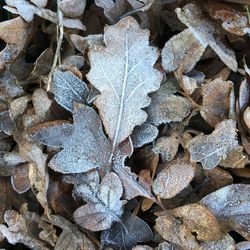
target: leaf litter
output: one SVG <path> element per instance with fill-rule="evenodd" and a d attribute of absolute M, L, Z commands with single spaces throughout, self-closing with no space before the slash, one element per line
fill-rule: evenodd
<path fill-rule="evenodd" d="M 4 9 L 0 16 L 0 185 L 1 189 L 0 222 L 0 248 L 7 249 L 17 248 L 22 249 L 114 249 L 154 250 L 167 249 L 188 249 L 201 250 L 224 249 L 233 250 L 249 248 L 250 234 L 249 207 L 250 101 L 248 36 L 250 32 L 249 17 L 249 3 L 245 1 L 206 1 L 144 0 L 102 0 L 56 0 L 6 0 L 2 5 Z"/>

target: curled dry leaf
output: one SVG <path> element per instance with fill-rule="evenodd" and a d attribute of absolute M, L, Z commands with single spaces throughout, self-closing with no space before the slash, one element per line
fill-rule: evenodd
<path fill-rule="evenodd" d="M 24 164 L 16 166 L 15 167 L 12 174 L 11 178 L 11 182 L 14 190 L 20 194 L 21 194 L 25 192 L 30 189 L 29 171 L 29 165 L 27 164 Z"/>
<path fill-rule="evenodd" d="M 159 197 L 165 199 L 169 199 L 174 197 L 185 188 L 187 187 L 194 177 L 195 169 L 193 165 L 187 161 L 183 159 L 178 159 L 168 164 L 165 164 L 164 168 L 157 176 L 152 185 L 153 190 L 155 194 L 159 195 Z"/>
<path fill-rule="evenodd" d="M 236 250 L 246 250 L 250 249 L 250 241 L 242 241 L 244 242 L 237 243 L 236 248 Z"/>
<path fill-rule="evenodd" d="M 234 51 L 226 47 L 219 39 L 214 36 L 215 32 L 215 28 L 210 21 L 206 20 L 203 14 L 197 5 L 190 3 L 183 7 L 182 9 L 178 8 L 176 10 L 177 15 L 181 22 L 188 26 L 190 30 L 199 42 L 205 47 L 210 46 L 220 58 L 228 67 L 234 71 L 237 71 L 237 63 Z"/>
<path fill-rule="evenodd" d="M 63 107 L 67 110 L 71 112 L 73 112 L 74 106 L 74 104 L 79 103 L 85 104 L 86 102 L 87 96 L 89 91 L 87 85 L 80 79 L 72 73 L 69 71 L 63 71 L 59 69 L 58 69 L 54 71 L 53 76 L 53 80 L 51 86 L 51 91 L 55 96 L 55 100 Z"/>
<path fill-rule="evenodd" d="M 240 234 L 246 239 L 249 240 L 250 238 L 250 231 L 249 227 L 250 223 L 249 218 L 250 220 L 249 212 L 250 214 L 250 204 L 249 195 L 250 185 L 242 184 L 233 184 L 222 188 L 206 196 L 201 200 L 201 204 L 202 204 L 211 210 L 214 215 L 216 216 L 222 227 L 225 231 L 229 231 L 233 230 L 238 232 Z"/>
<path fill-rule="evenodd" d="M 207 123 L 213 127 L 217 124 L 225 119 L 227 119 L 229 115 L 230 101 L 230 95 L 233 84 L 231 81 L 224 81 L 220 78 L 217 78 L 209 83 L 202 86 L 203 103 L 202 104 L 200 113 Z"/>
<path fill-rule="evenodd" d="M 120 178 L 115 173 L 111 172 L 103 178 L 97 193 L 88 185 L 84 184 L 77 188 L 81 190 L 81 194 L 88 202 L 87 204 L 80 207 L 74 212 L 74 218 L 77 224 L 83 227 L 92 231 L 96 231 L 105 230 L 111 227 L 112 223 L 116 221 L 121 221 L 120 218 L 123 212 L 123 206 L 126 202 L 120 200 L 123 192 L 122 184 Z"/>
<path fill-rule="evenodd" d="M 153 234 L 148 224 L 138 217 L 137 216 L 133 217 L 131 213 L 126 211 L 122 217 L 121 223 L 118 222 L 113 225 L 109 230 L 103 232 L 101 236 L 101 242 L 103 246 L 112 247 L 112 249 L 130 249 L 134 246 L 135 246 L 137 242 L 145 242 L 149 241 L 153 238 Z"/>
<path fill-rule="evenodd" d="M 238 11 L 230 6 L 230 5 L 219 3 L 214 3 L 212 4 L 208 4 L 208 11 L 210 16 L 216 20 L 221 20 L 222 22 L 222 26 L 226 31 L 239 36 L 244 36 L 245 34 L 249 34 L 250 30 L 250 27 L 248 17 L 246 13 Z"/>
<path fill-rule="evenodd" d="M 51 223 L 56 226 L 61 228 L 62 232 L 59 236 L 54 247 L 55 250 L 69 249 L 72 250 L 95 250 L 95 248 L 92 242 L 88 239 L 86 235 L 81 232 L 76 226 L 69 221 L 63 217 L 59 215 L 50 215 L 48 220 L 47 218 L 46 221 Z"/>
<path fill-rule="evenodd" d="M 42 8 L 46 6 L 47 5 L 47 1 L 49 0 L 29 0 L 37 6 Z"/>
<path fill-rule="evenodd" d="M 0 112 L 0 131 L 2 131 L 9 135 L 12 134 L 14 128 L 14 124 L 12 120 L 10 115 L 10 111 L 9 110 L 5 110 L 7 111 Z"/>
<path fill-rule="evenodd" d="M 217 124 L 214 131 L 209 135 L 205 135 L 202 133 L 195 137 L 188 143 L 187 147 L 189 152 L 190 152 L 191 160 L 195 162 L 201 162 L 204 169 L 211 169 L 215 167 L 219 164 L 221 160 L 225 160 L 231 151 L 235 150 L 239 146 L 238 144 L 235 121 L 231 119 L 225 120 Z"/>
<path fill-rule="evenodd" d="M 162 65 L 166 72 L 170 72 L 174 71 L 178 69 L 182 72 L 186 73 L 192 70 L 201 57 L 204 52 L 206 47 L 196 39 L 190 29 L 185 29 L 185 30 L 174 36 L 169 40 L 166 43 L 163 49 L 161 54 L 162 58 Z"/>
<path fill-rule="evenodd" d="M 21 243 L 30 248 L 36 250 L 49 250 L 50 248 L 42 241 L 41 241 L 32 229 L 35 229 L 30 226 L 30 223 L 32 223 L 36 222 L 38 216 L 34 213 L 30 213 L 25 216 L 24 216 L 13 210 L 7 210 L 4 215 L 5 222 L 7 223 L 8 227 L 4 224 L 0 224 L 0 230 L 1 232 L 8 241 L 9 243 L 14 244 Z M 36 229 L 37 230 L 38 226 L 38 224 Z"/>
<path fill-rule="evenodd" d="M 110 156 L 111 148 L 110 142 L 107 139 L 103 133 L 101 121 L 95 111 L 91 108 L 79 104 L 75 109 L 73 113 L 74 121 L 73 125 L 66 121 L 58 121 L 41 124 L 29 130 L 30 135 L 39 142 L 49 146 L 63 147 L 63 149 L 50 160 L 49 165 L 53 170 L 63 173 L 78 173 L 85 172 L 91 169 L 104 167 L 104 166 L 108 167 L 109 165 L 108 161 Z"/>
<path fill-rule="evenodd" d="M 250 130 L 250 107 L 247 107 L 244 111 L 243 116 L 244 122 L 249 130 Z"/>
<path fill-rule="evenodd" d="M 155 91 L 159 88 L 162 77 L 160 72 L 152 67 L 159 56 L 156 49 L 148 45 L 149 41 L 149 30 L 141 30 L 135 19 L 131 17 L 126 17 L 115 25 L 106 27 L 104 31 L 104 39 L 106 46 L 97 46 L 90 48 L 89 55 L 91 69 L 87 76 L 92 85 L 100 91 L 101 95 L 97 96 L 94 102 L 98 109 L 106 131 L 113 144 L 113 152 L 119 143 L 126 139 L 132 132 L 136 125 L 141 125 L 147 118 L 147 114 L 142 109 L 150 104 L 149 93 Z M 110 102 L 112 99 L 112 105 Z"/>
<path fill-rule="evenodd" d="M 191 204 L 185 206 L 179 207 L 161 214 L 156 220 L 156 224 L 155 228 L 158 232 L 163 238 L 171 243 L 176 244 L 186 249 L 194 249 L 192 250 L 203 249 L 200 241 L 210 241 L 219 240 L 222 235 L 221 231 L 220 226 L 215 216 L 205 207 L 198 204 Z"/>
<path fill-rule="evenodd" d="M 19 55 L 22 52 L 26 45 L 28 38 L 31 33 L 31 25 L 30 25 L 24 21 L 21 17 L 17 17 L 17 18 L 3 22 L 0 23 L 0 39 L 1 39 L 6 42 L 6 46 L 0 53 L 0 70 L 4 69 L 6 64 L 8 64 L 14 61 Z"/>

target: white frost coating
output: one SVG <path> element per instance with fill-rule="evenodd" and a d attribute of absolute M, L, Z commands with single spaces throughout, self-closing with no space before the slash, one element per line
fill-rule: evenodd
<path fill-rule="evenodd" d="M 174 36 L 166 42 L 161 54 L 162 56 L 162 65 L 166 72 L 171 72 L 180 69 L 186 73 L 192 70 L 201 57 L 207 46 L 203 46 L 194 36 L 190 29 L 185 29 L 185 30 Z"/>
<path fill-rule="evenodd" d="M 82 206 L 77 209 L 74 213 L 74 217 L 76 222 L 83 227 L 92 231 L 96 231 L 105 230 L 109 228 L 114 221 L 120 221 L 120 218 L 123 212 L 123 206 L 125 201 L 120 200 L 123 192 L 122 184 L 120 178 L 115 173 L 111 172 L 104 177 L 100 185 L 99 189 L 97 193 L 95 191 L 91 193 L 91 189 L 86 185 L 82 185 L 82 194 L 84 199 L 85 194 L 84 189 L 86 189 L 88 204 Z"/>
<path fill-rule="evenodd" d="M 143 124 L 143 125 L 136 127 L 133 132 L 131 136 L 134 148 L 142 147 L 142 146 L 151 142 L 158 136 L 158 132 L 159 132 L 156 126 L 149 124 Z"/>
<path fill-rule="evenodd" d="M 244 184 L 233 184 L 222 188 L 204 197 L 201 201 L 201 203 L 210 209 L 212 213 L 216 216 L 220 223 L 222 225 L 226 227 L 228 231 L 233 230 L 237 231 L 239 233 L 244 237 L 249 240 L 250 238 L 250 199 L 249 195 L 250 189 L 250 185 Z"/>
<path fill-rule="evenodd" d="M 236 128 L 236 124 L 234 120 L 230 119 L 229 120 L 225 120 L 219 123 L 218 124 L 212 134 L 208 135 L 200 134 L 192 139 L 187 146 L 191 156 L 191 160 L 197 162 L 201 162 L 204 169 L 211 169 L 215 167 L 219 164 L 221 160 L 225 160 L 231 151 L 232 151 L 239 146 L 237 138 Z"/>
<path fill-rule="evenodd" d="M 228 48 L 219 40 L 214 36 L 215 30 L 214 26 L 210 22 L 206 20 L 198 6 L 194 4 L 187 4 L 183 9 L 177 8 L 176 11 L 177 15 L 181 22 L 188 26 L 190 30 L 199 42 L 205 47 L 209 45 L 216 53 L 220 58 L 228 67 L 234 71 L 237 71 L 237 63 L 234 51 Z"/>
<path fill-rule="evenodd" d="M 96 46 L 90 49 L 89 56 L 91 69 L 87 76 L 92 85 L 100 91 L 101 95 L 97 97 L 94 103 L 100 111 L 100 115 L 107 133 L 110 138 L 113 142 L 113 152 L 117 145 L 129 136 L 132 132 L 134 127 L 143 123 L 147 119 L 147 114 L 142 109 L 150 104 L 149 93 L 155 91 L 160 87 L 160 83 L 162 79 L 162 74 L 153 67 L 158 57 L 157 49 L 149 46 L 149 31 L 140 29 L 138 23 L 131 17 L 126 17 L 115 25 L 106 27 L 104 33 L 104 39 L 106 46 Z"/>

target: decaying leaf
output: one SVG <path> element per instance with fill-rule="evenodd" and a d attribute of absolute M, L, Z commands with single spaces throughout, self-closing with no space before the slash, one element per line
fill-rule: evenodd
<path fill-rule="evenodd" d="M 86 102 L 87 97 L 88 93 L 88 88 L 86 84 L 73 74 L 71 72 L 67 71 L 62 71 L 58 69 L 54 72 L 53 77 L 53 81 L 51 87 L 51 91 L 55 96 L 55 100 L 63 107 L 67 110 L 73 112 L 74 106 L 74 104 L 79 103 L 85 104 Z"/>
<path fill-rule="evenodd" d="M 205 207 L 198 204 L 192 204 L 184 206 L 165 212 L 167 213 L 162 212 L 162 213 L 156 220 L 156 224 L 155 228 L 162 237 L 166 240 L 172 243 L 180 246 L 185 249 L 204 249 L 201 242 L 205 242 L 210 241 L 219 240 L 222 235 L 220 227 L 218 222 L 215 216 Z"/>
<path fill-rule="evenodd" d="M 204 169 L 211 169 L 215 167 L 219 164 L 221 160 L 225 160 L 231 151 L 232 151 L 239 146 L 237 139 L 236 127 L 235 122 L 231 119 L 225 120 L 217 124 L 212 134 L 208 135 L 201 134 L 195 137 L 189 142 L 187 147 L 189 152 L 191 156 L 191 160 L 195 162 L 201 162 Z"/>
<path fill-rule="evenodd" d="M 170 72 L 174 71 L 178 69 L 182 72 L 186 73 L 192 70 L 201 57 L 204 52 L 206 47 L 196 39 L 190 29 L 186 29 L 178 34 L 174 36 L 169 40 L 166 43 L 161 53 L 162 57 L 162 65 L 166 72 Z"/>
<path fill-rule="evenodd" d="M 33 220 L 37 220 L 37 215 L 33 213 L 26 214 L 26 216 L 22 215 L 17 212 L 13 210 L 7 210 L 4 215 L 5 222 L 7 223 L 8 227 L 4 224 L 0 224 L 0 230 L 1 232 L 8 241 L 8 242 L 12 244 L 21 243 L 32 249 L 37 250 L 49 250 L 49 248 L 47 244 L 40 240 L 36 234 L 35 229 L 33 232 L 32 229 L 33 229 L 30 223 L 34 222 L 33 221 Z"/>
<path fill-rule="evenodd" d="M 22 18 L 18 17 L 11 20 L 9 20 L 0 23 L 0 39 L 1 39 L 6 42 L 6 46 L 0 53 L 0 70 L 3 70 L 5 68 L 5 64 L 8 64 L 14 61 L 19 55 L 25 47 L 28 38 L 31 32 L 31 26 L 27 23 L 22 19 Z"/>
<path fill-rule="evenodd" d="M 140 109 L 149 105 L 150 100 L 147 95 L 151 92 L 156 91 L 159 87 L 162 77 L 160 72 L 153 68 L 153 66 L 158 57 L 157 49 L 148 45 L 149 31 L 140 29 L 138 23 L 131 17 L 126 17 L 115 25 L 106 27 L 104 31 L 104 39 L 106 46 L 98 46 L 90 49 L 89 56 L 91 67 L 90 71 L 87 76 L 92 85 L 100 91 L 101 95 L 96 98 L 94 102 L 98 109 L 106 131 L 113 144 L 113 152 L 117 145 L 129 136 L 136 125 L 140 125 L 147 119 L 146 112 Z M 110 102 L 112 99 L 112 105 Z"/>
<path fill-rule="evenodd" d="M 74 119 L 74 123 L 73 125 L 66 121 L 49 122 L 32 128 L 29 131 L 33 138 L 46 145 L 60 147 L 64 148 L 49 161 L 49 166 L 56 171 L 63 173 L 78 173 L 85 172 L 91 169 L 105 167 L 109 166 L 109 159 L 111 150 L 111 146 L 109 142 L 106 138 L 102 130 L 101 121 L 93 109 L 83 105 L 78 105 L 73 112 Z M 97 155 L 98 150 L 99 151 L 98 158 Z"/>
<path fill-rule="evenodd" d="M 243 184 L 233 184 L 222 188 L 208 195 L 201 200 L 201 204 L 202 204 L 211 210 L 214 215 L 216 216 L 222 227 L 225 231 L 229 231 L 234 230 L 241 234 L 241 235 L 248 240 L 250 239 L 249 218 L 250 218 L 249 214 L 250 210 L 249 199 L 249 192 L 250 186 Z"/>
<path fill-rule="evenodd" d="M 103 232 L 101 238 L 102 245 L 112 247 L 112 249 L 120 249 L 122 250 L 129 249 L 136 245 L 137 242 L 145 242 L 149 241 L 153 238 L 153 234 L 150 228 L 147 224 L 147 223 L 138 217 L 133 218 L 132 214 L 129 212 L 125 212 L 122 218 L 121 224 L 120 222 L 116 222 L 109 230 Z"/>
<path fill-rule="evenodd" d="M 14 189 L 16 191 L 20 194 L 25 192 L 30 189 L 29 171 L 29 165 L 27 164 L 21 164 L 23 165 L 16 166 L 13 171 L 13 173 L 11 177 L 11 182 Z"/>
<path fill-rule="evenodd" d="M 82 197 L 89 202 L 88 203 L 78 208 L 74 213 L 74 218 L 77 224 L 83 227 L 92 231 L 96 231 L 105 230 L 111 227 L 112 223 L 116 221 L 121 221 L 120 218 L 123 212 L 123 206 L 125 202 L 120 200 L 123 192 L 123 189 L 121 181 L 115 173 L 111 172 L 104 177 L 97 192 L 94 191 L 89 185 L 83 184 L 77 188 L 81 190 Z"/>
<path fill-rule="evenodd" d="M 72 18 L 77 17 L 81 15 L 82 15 L 86 5 L 86 1 L 84 0 L 62 0 L 59 4 L 59 6 L 62 11 L 65 15 L 65 16 L 72 17 Z"/>
<path fill-rule="evenodd" d="M 192 180 L 194 176 L 195 169 L 193 165 L 187 161 L 183 159 L 178 159 L 168 164 L 165 164 L 164 168 L 157 176 L 152 185 L 153 190 L 155 194 L 159 195 L 160 198 L 169 199 L 175 196 L 186 187 L 187 187 Z"/>
<path fill-rule="evenodd" d="M 5 110 L 7 111 L 0 112 L 0 131 L 2 131 L 9 135 L 12 134 L 13 129 L 14 125 L 12 120 L 10 116 L 10 112 L 9 110 Z"/>
<path fill-rule="evenodd" d="M 207 84 L 203 85 L 202 89 L 203 101 L 200 113 L 201 113 L 202 117 L 212 126 L 215 127 L 216 125 L 217 124 L 225 119 L 228 119 L 230 104 L 230 98 L 231 88 L 233 87 L 233 83 L 230 81 L 224 81 L 220 78 L 214 80 Z"/>
<path fill-rule="evenodd" d="M 95 248 L 92 242 L 88 239 L 86 235 L 81 232 L 76 226 L 69 221 L 63 217 L 59 215 L 50 215 L 48 219 L 46 221 L 51 223 L 56 226 L 61 228 L 62 232 L 57 239 L 54 248 L 55 250 L 66 249 L 79 250 L 77 249 L 84 250 L 95 250 Z"/>
<path fill-rule="evenodd" d="M 178 8 L 176 10 L 177 15 L 181 22 L 188 26 L 190 30 L 199 42 L 205 47 L 209 45 L 217 54 L 220 58 L 228 67 L 234 71 L 237 71 L 237 63 L 234 51 L 228 48 L 218 39 L 214 35 L 215 31 L 214 27 L 210 21 L 206 20 L 203 14 L 197 5 L 190 3 L 183 7 L 182 9 Z"/>

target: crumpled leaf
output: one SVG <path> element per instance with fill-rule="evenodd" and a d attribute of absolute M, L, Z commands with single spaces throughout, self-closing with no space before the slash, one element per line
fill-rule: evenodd
<path fill-rule="evenodd" d="M 12 174 L 11 178 L 11 182 L 14 190 L 20 194 L 21 194 L 25 192 L 30 189 L 29 171 L 29 165 L 27 164 L 24 164 L 16 166 L 15 167 Z"/>
<path fill-rule="evenodd" d="M 47 0 L 29 0 L 37 6 L 42 8 L 46 6 L 47 4 Z"/>
<path fill-rule="evenodd" d="M 14 14 L 18 14 L 27 22 L 31 22 L 33 19 L 35 14 L 39 16 L 56 24 L 58 24 L 58 20 L 57 15 L 56 13 L 48 9 L 42 8 L 39 7 L 31 4 L 26 0 L 17 0 L 19 1 L 13 0 L 6 0 L 5 3 L 7 4 L 4 8 Z M 80 20 L 76 19 L 73 19 L 63 18 L 63 25 L 68 28 L 78 29 L 83 30 L 85 30 L 85 27 Z"/>
<path fill-rule="evenodd" d="M 209 45 L 227 66 L 234 71 L 237 71 L 237 63 L 234 51 L 226 47 L 219 39 L 214 36 L 215 29 L 210 21 L 206 20 L 203 14 L 197 5 L 190 3 L 183 7 L 182 9 L 178 8 L 175 10 L 180 21 L 189 27 L 190 30 L 199 42 L 205 47 Z"/>
<path fill-rule="evenodd" d="M 94 102 L 98 109 L 106 131 L 113 144 L 113 152 L 116 147 L 132 133 L 133 128 L 137 125 L 141 125 L 147 118 L 147 114 L 141 109 L 149 105 L 150 101 L 148 94 L 158 89 L 162 78 L 162 74 L 152 67 L 159 56 L 155 48 L 148 46 L 149 32 L 141 29 L 136 21 L 131 17 L 126 17 L 115 25 L 106 27 L 104 31 L 104 40 L 107 47 L 99 46 L 90 49 L 89 56 L 91 68 L 87 76 L 92 85 L 100 91 L 101 95 L 96 98 Z M 112 105 L 109 103 L 112 99 Z"/>
<path fill-rule="evenodd" d="M 81 191 L 82 196 L 88 203 L 78 208 L 74 213 L 74 218 L 77 224 L 87 229 L 92 231 L 96 231 L 105 230 L 111 227 L 112 223 L 116 221 L 121 221 L 120 218 L 123 212 L 123 205 L 127 202 L 120 200 L 123 192 L 123 189 L 121 181 L 117 174 L 111 172 L 103 178 L 98 191 L 96 192 L 87 184 L 83 184 L 78 187 L 78 191 Z"/>
<path fill-rule="evenodd" d="M 151 142 L 158 136 L 158 132 L 159 132 L 156 126 L 149 124 L 144 123 L 143 125 L 136 127 L 135 128 L 131 136 L 131 139 L 133 143 L 134 148 L 137 148 L 145 145 Z"/>
<path fill-rule="evenodd" d="M 30 135 L 39 142 L 50 146 L 63 147 L 63 149 L 50 160 L 49 165 L 53 170 L 63 173 L 78 173 L 85 172 L 91 169 L 104 167 L 105 166 L 109 166 L 109 159 L 111 150 L 111 146 L 109 142 L 106 138 L 102 130 L 102 125 L 98 116 L 92 108 L 79 104 L 75 109 L 73 113 L 74 121 L 73 125 L 66 121 L 60 121 L 50 122 L 38 125 L 29 130 Z"/>
<path fill-rule="evenodd" d="M 195 162 L 201 162 L 204 169 L 211 169 L 215 167 L 219 164 L 221 160 L 225 160 L 231 151 L 238 147 L 238 143 L 236 129 L 236 124 L 232 119 L 228 119 L 221 122 L 217 124 L 214 131 L 209 135 L 205 135 L 202 133 L 195 137 L 188 143 L 187 148 L 190 153 L 191 160 Z"/>
<path fill-rule="evenodd" d="M 250 229 L 249 227 L 250 223 L 249 218 L 250 220 L 249 212 L 250 214 L 249 195 L 250 185 L 242 184 L 233 184 L 222 188 L 206 196 L 201 200 L 201 204 L 202 204 L 211 210 L 214 215 L 216 216 L 222 227 L 225 231 L 229 231 L 233 230 L 236 231 L 249 241 L 250 237 Z"/>
<path fill-rule="evenodd" d="M 159 138 L 156 142 L 152 150 L 155 154 L 160 154 L 161 156 L 162 161 L 165 162 L 172 161 L 177 153 L 179 145 L 179 138 L 178 133 L 174 132 L 169 136 L 164 136 Z"/>
<path fill-rule="evenodd" d="M 169 79 L 166 83 L 162 84 L 160 88 L 156 93 L 152 94 L 152 100 L 150 106 L 146 110 L 148 114 L 148 118 L 147 121 L 154 124 L 158 125 L 162 123 L 179 122 L 183 120 L 190 112 L 192 108 L 192 105 L 189 100 L 184 97 L 175 95 L 174 94 L 176 91 L 174 87 L 172 87 L 173 83 L 171 83 L 172 79 Z"/>
<path fill-rule="evenodd" d="M 237 243 L 236 248 L 238 250 L 246 250 L 250 249 L 250 241 L 245 241 Z"/>
<path fill-rule="evenodd" d="M 230 6 L 230 5 L 218 3 L 214 3 L 212 4 L 208 4 L 208 11 L 210 16 L 216 20 L 221 20 L 222 22 L 222 27 L 227 31 L 233 34 L 235 34 L 239 36 L 243 36 L 248 33 L 249 35 L 249 29 L 250 27 L 248 17 L 246 13 L 238 11 Z"/>
<path fill-rule="evenodd" d="M 176 244 L 186 249 L 195 250 L 200 249 L 198 250 L 204 249 L 200 243 L 208 241 L 219 240 L 222 235 L 219 223 L 213 214 L 205 207 L 198 204 L 189 204 L 191 205 L 182 206 L 166 212 L 162 212 L 156 220 L 156 224 L 155 228 L 158 232 L 163 238 L 171 243 Z"/>
<path fill-rule="evenodd" d="M 166 42 L 161 54 L 162 58 L 162 65 L 164 69 L 167 73 L 177 70 L 177 69 L 184 73 L 191 71 L 199 60 L 204 52 L 206 47 L 196 39 L 190 29 L 185 29 L 185 30 L 176 35 L 172 37 Z"/>
<path fill-rule="evenodd" d="M 116 250 L 117 249 L 123 250 L 130 249 L 134 246 L 135 246 L 137 242 L 145 242 L 149 241 L 153 238 L 153 234 L 148 224 L 138 217 L 133 217 L 131 213 L 126 211 L 122 217 L 122 223 L 118 222 L 115 223 L 109 230 L 105 231 L 102 232 L 101 238 L 101 242 L 103 246 L 112 247 L 112 249 Z"/>
<path fill-rule="evenodd" d="M 21 243 L 32 249 L 37 250 L 49 250 L 49 247 L 44 242 L 40 240 L 33 230 L 30 224 L 35 219 L 36 221 L 37 214 L 33 213 L 26 214 L 26 216 L 22 215 L 17 212 L 13 210 L 7 210 L 4 215 L 5 222 L 7 223 L 8 227 L 3 224 L 0 224 L 0 230 L 1 232 L 8 241 L 10 243 L 14 245 L 18 243 Z"/>
<path fill-rule="evenodd" d="M 9 110 L 5 110 L 7 111 L 0 112 L 0 131 L 2 131 L 9 135 L 12 134 L 14 126 L 14 124 L 12 120 L 10 115 L 10 111 Z"/>
<path fill-rule="evenodd" d="M 186 160 L 184 159 L 177 158 L 177 159 L 168 164 L 165 165 L 163 170 L 158 174 L 152 185 L 153 190 L 156 195 L 159 195 L 159 197 L 165 199 L 169 199 L 174 197 L 185 188 L 189 185 L 193 178 L 195 173 L 195 169 L 193 165 Z"/>
<path fill-rule="evenodd" d="M 205 120 L 209 124 L 213 127 L 214 127 L 220 122 L 228 118 L 230 105 L 230 96 L 231 90 L 233 87 L 233 83 L 230 81 L 224 81 L 220 78 L 217 78 L 209 83 L 202 86 L 203 104 L 202 102 L 201 112 L 200 110 L 201 115 Z"/>
<path fill-rule="evenodd" d="M 73 112 L 75 102 L 76 103 L 81 103 L 85 104 L 86 102 L 87 96 L 89 91 L 87 85 L 80 79 L 69 71 L 62 71 L 58 68 L 54 73 L 50 91 L 55 95 L 55 100 L 63 107 L 67 110 L 71 112 Z"/>
<path fill-rule="evenodd" d="M 54 247 L 55 250 L 64 250 L 68 249 L 69 250 L 95 250 L 95 248 L 92 242 L 88 239 L 86 235 L 81 232 L 76 226 L 69 221 L 63 217 L 59 215 L 50 215 L 48 220 L 47 221 L 58 227 L 62 228 L 62 232 L 59 236 Z"/>
<path fill-rule="evenodd" d="M 1 39 L 6 42 L 6 46 L 0 53 L 0 70 L 4 69 L 6 64 L 8 64 L 14 61 L 19 55 L 22 52 L 26 45 L 28 38 L 31 33 L 31 25 L 30 25 L 24 21 L 21 17 L 18 17 L 13 19 L 5 21 L 0 23 L 0 39 Z"/>
<path fill-rule="evenodd" d="M 59 2 L 59 7 L 64 14 L 65 16 L 70 17 L 72 18 L 77 17 L 83 14 L 86 4 L 86 0 L 63 0 Z"/>

